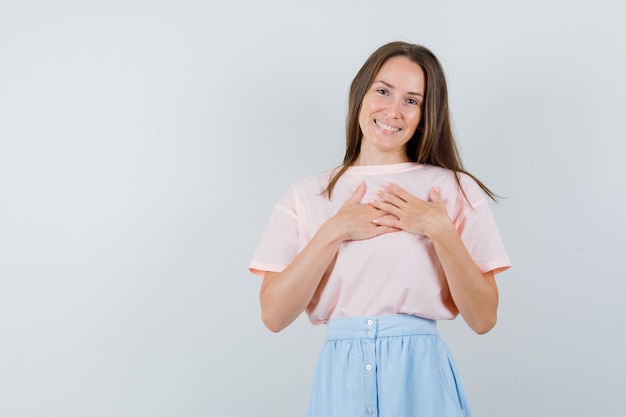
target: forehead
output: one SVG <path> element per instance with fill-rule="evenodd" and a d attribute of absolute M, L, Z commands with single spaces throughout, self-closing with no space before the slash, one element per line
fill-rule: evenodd
<path fill-rule="evenodd" d="M 420 65 L 403 56 L 397 56 L 389 59 L 383 64 L 374 79 L 374 82 L 381 81 L 390 84 L 396 88 L 419 93 L 423 93 L 425 86 L 425 77 L 424 72 Z"/>

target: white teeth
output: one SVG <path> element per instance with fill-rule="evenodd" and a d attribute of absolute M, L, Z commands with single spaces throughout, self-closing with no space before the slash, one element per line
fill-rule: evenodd
<path fill-rule="evenodd" d="M 383 130 L 388 132 L 392 133 L 396 132 L 400 130 L 399 128 L 392 127 L 384 124 L 378 121 L 376 121 L 377 126 Z"/>

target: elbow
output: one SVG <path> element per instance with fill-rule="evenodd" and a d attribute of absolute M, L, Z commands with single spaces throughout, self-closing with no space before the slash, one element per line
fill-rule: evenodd
<path fill-rule="evenodd" d="M 480 335 L 485 334 L 492 330 L 495 326 L 497 321 L 497 316 L 494 314 L 493 316 L 483 319 L 474 323 L 470 326 L 475 333 Z"/>
<path fill-rule="evenodd" d="M 275 300 L 267 299 L 261 296 L 261 318 L 264 325 L 273 333 L 278 333 L 287 327 L 296 319 L 297 315 L 293 315 L 287 310 L 285 310 L 285 306 Z"/>
<path fill-rule="evenodd" d="M 274 333 L 278 333 L 287 327 L 290 323 L 284 320 L 276 313 L 271 311 L 271 309 L 262 307 L 261 316 L 263 323 L 270 331 Z"/>
<path fill-rule="evenodd" d="M 262 320 L 267 329 L 274 333 L 278 333 L 283 330 L 286 326 L 276 320 L 269 318 L 264 315 L 262 315 Z"/>
<path fill-rule="evenodd" d="M 271 292 L 267 292 L 267 285 L 270 279 L 267 275 L 261 287 L 260 296 L 261 318 L 263 323 L 267 329 L 274 333 L 278 333 L 288 326 L 291 323 L 286 321 L 284 316 L 281 315 L 280 304 L 272 296 Z"/>

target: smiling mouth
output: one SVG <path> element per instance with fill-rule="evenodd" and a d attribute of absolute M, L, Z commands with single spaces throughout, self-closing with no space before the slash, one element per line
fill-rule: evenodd
<path fill-rule="evenodd" d="M 381 129 L 385 131 L 390 133 L 394 133 L 399 131 L 402 129 L 395 127 L 389 126 L 375 119 L 374 121 L 377 126 Z"/>

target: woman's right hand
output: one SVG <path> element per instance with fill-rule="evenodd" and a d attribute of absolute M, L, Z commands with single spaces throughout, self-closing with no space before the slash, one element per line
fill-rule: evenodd
<path fill-rule="evenodd" d="M 365 193 L 365 183 L 361 183 L 333 217 L 329 218 L 318 230 L 312 238 L 292 262 L 281 272 L 266 272 L 261 288 L 260 295 L 263 322 L 271 331 L 278 332 L 285 328 L 303 312 L 313 297 L 324 274 L 336 255 L 340 246 L 344 241 L 368 239 L 382 234 L 397 231 L 397 228 L 374 224 L 373 220 L 387 217 L 392 215 L 369 204 L 360 203 Z"/>

